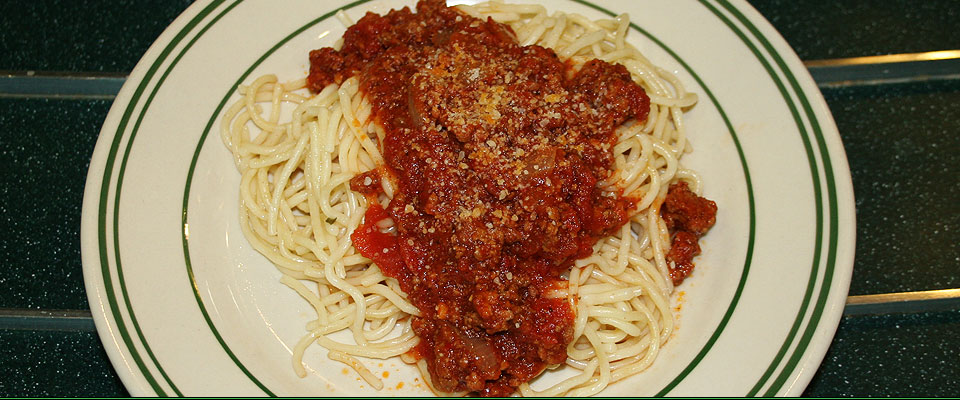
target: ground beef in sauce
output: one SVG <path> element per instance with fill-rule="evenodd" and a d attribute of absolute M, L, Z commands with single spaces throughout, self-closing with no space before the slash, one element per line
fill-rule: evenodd
<path fill-rule="evenodd" d="M 416 14 L 406 7 L 383 16 L 369 13 L 347 30 L 341 50 L 327 48 L 311 51 L 308 85 L 314 92 L 355 75 L 373 107 L 373 116 L 387 134 L 382 144 L 385 165 L 350 182 L 353 189 L 368 195 L 371 201 L 363 223 L 352 235 L 354 246 L 389 276 L 394 277 L 421 313 L 411 324 L 421 341 L 412 353 L 426 360 L 435 387 L 446 392 L 464 391 L 483 396 L 506 396 L 543 371 L 547 365 L 563 363 L 572 334 L 574 313 L 566 299 L 554 295 L 567 286 L 563 276 L 576 259 L 590 255 L 595 241 L 620 229 L 636 200 L 598 189 L 597 182 L 612 174 L 612 147 L 615 143 L 614 128 L 632 118 L 644 122 L 650 109 L 649 97 L 622 66 L 593 60 L 578 69 L 559 60 L 553 51 L 537 46 L 519 47 L 509 26 L 472 18 L 436 0 L 418 2 Z M 376 203 L 376 182 L 383 175 L 396 182 L 396 191 L 386 210 Z M 376 223 L 392 217 L 397 232 L 382 233 Z"/>
<path fill-rule="evenodd" d="M 672 233 L 671 247 L 665 259 L 671 264 L 670 271 L 670 276 L 675 286 L 680 284 L 692 271 L 694 267 L 692 259 L 700 253 L 698 239 L 715 223 L 717 208 L 715 202 L 699 196 L 691 191 L 686 182 L 681 181 L 670 186 L 665 200 L 661 208 L 661 216 Z"/>

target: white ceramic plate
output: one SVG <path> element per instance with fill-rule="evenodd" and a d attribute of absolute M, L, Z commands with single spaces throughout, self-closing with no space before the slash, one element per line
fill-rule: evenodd
<path fill-rule="evenodd" d="M 237 214 L 238 173 L 217 134 L 220 113 L 238 84 L 268 71 L 290 80 L 305 75 L 308 50 L 331 45 L 345 29 L 332 13 L 341 6 L 355 20 L 368 10 L 380 13 L 407 4 L 398 0 L 361 0 L 346 4 L 312 0 L 256 1 L 211 0 L 194 4 L 158 38 L 131 74 L 106 118 L 90 167 L 84 201 L 82 235 L 84 277 L 98 332 L 119 376 L 133 395 L 376 395 L 353 371 L 327 359 L 319 345 L 307 352 L 308 377 L 300 380 L 291 369 L 291 349 L 313 313 L 309 305 L 280 283 L 276 269 L 248 245 L 240 232 Z M 683 161 L 703 174 L 706 196 L 719 204 L 718 222 L 703 242 L 704 252 L 691 279 L 678 288 L 679 328 L 650 370 L 605 389 L 603 395 L 798 395 L 811 379 L 833 337 L 845 300 L 852 268 L 855 234 L 853 191 L 844 151 L 828 108 L 802 64 L 777 32 L 745 2 L 722 0 L 684 1 L 664 0 L 556 0 L 546 7 L 601 18 L 627 11 L 634 24 L 629 40 L 657 64 L 674 71 L 701 100 L 686 118 L 694 150 Z M 414 369 L 397 360 L 367 362 L 377 376 L 386 376 L 382 395 L 422 395 L 428 393 Z"/>

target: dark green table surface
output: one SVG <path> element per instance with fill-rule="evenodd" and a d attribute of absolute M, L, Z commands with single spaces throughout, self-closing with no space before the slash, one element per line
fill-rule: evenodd
<path fill-rule="evenodd" d="M 822 90 L 836 119 L 849 159 L 856 199 L 858 241 L 850 295 L 960 288 L 960 74 L 960 69 L 942 79 L 924 79 L 920 76 L 900 82 L 822 86 Z M 81 274 L 79 227 L 86 171 L 100 127 L 112 102 L 111 96 L 88 98 L 0 93 L 0 309 L 7 313 L 53 311 L 72 315 L 89 311 Z M 120 77 L 129 72 L 156 37 L 191 2 L 183 0 L 70 1 L 66 0 L 0 1 L 0 77 L 27 73 Z M 811 396 L 960 396 L 960 308 L 845 316 L 822 365 L 804 394 Z M 755 0 L 750 2 L 778 29 L 804 61 L 960 49 L 960 1 L 875 0 L 869 1 Z M 87 318 L 75 324 L 25 325 L 14 318 L 0 318 L 0 396 L 122 396 L 127 395 Z"/>

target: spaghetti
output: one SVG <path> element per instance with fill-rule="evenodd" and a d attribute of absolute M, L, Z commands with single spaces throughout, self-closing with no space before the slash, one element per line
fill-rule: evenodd
<path fill-rule="evenodd" d="M 589 246 L 584 253 L 556 258 L 565 270 L 546 282 L 534 297 L 561 305 L 549 309 L 569 309 L 569 328 L 558 329 L 560 360 L 545 355 L 530 373 L 538 376 L 546 365 L 561 362 L 582 373 L 541 390 L 533 390 L 525 377 L 493 386 L 480 374 L 479 385 L 445 381 L 434 357 L 425 356 L 422 343 L 437 345 L 422 321 L 437 321 L 440 311 L 419 309 L 414 303 L 424 304 L 419 295 L 409 296 L 414 287 L 389 265 L 405 262 L 395 247 L 369 244 L 372 239 L 405 235 L 404 219 L 389 218 L 385 210 L 395 211 L 406 190 L 383 167 L 397 157 L 384 145 L 389 129 L 370 100 L 371 87 L 352 72 L 311 87 L 317 93 L 310 97 L 303 89 L 317 80 L 280 83 L 274 75 L 265 75 L 240 88 L 241 98 L 224 114 L 220 132 L 241 174 L 240 221 L 245 237 L 283 273 L 281 281 L 309 301 L 318 317 L 306 325 L 308 332 L 294 348 L 293 368 L 302 378 L 306 373 L 301 362 L 305 349 L 315 341 L 330 351 L 329 357 L 352 366 L 376 388 L 379 381 L 353 356 L 381 359 L 398 356 L 417 365 L 433 388 L 448 392 L 461 390 L 501 396 L 517 389 L 522 395 L 592 395 L 610 384 L 648 368 L 674 329 L 668 300 L 675 282 L 681 281 L 690 268 L 678 275 L 671 251 L 671 230 L 684 230 L 685 215 L 669 214 L 670 227 L 660 213 L 669 191 L 700 193 L 701 181 L 694 172 L 680 167 L 679 158 L 690 149 L 682 119 L 683 111 L 697 102 L 673 75 L 655 66 L 625 41 L 628 20 L 625 14 L 611 20 L 592 21 L 575 14 L 549 13 L 541 6 L 489 3 L 458 9 L 456 22 L 473 23 L 471 17 L 489 18 L 508 25 L 518 44 L 555 49 L 557 56 L 582 74 L 598 65 L 621 65 L 629 80 L 639 84 L 651 104 L 617 124 L 608 147 L 610 173 L 591 186 L 614 219 L 620 206 L 623 220 L 597 228 L 603 237 L 584 236 L 577 244 Z M 488 363 L 489 339 L 481 333 L 479 337 L 459 338 L 457 343 L 468 344 L 480 364 Z M 329 335 L 346 330 L 352 334 L 351 342 L 335 341 Z M 410 201 L 403 210 L 419 213 L 423 205 Z M 539 166 L 561 161 L 539 157 L 533 164 Z M 713 225 L 710 207 L 706 207 L 706 226 Z M 486 328 L 493 334 L 514 328 Z M 341 12 L 345 25 L 355 25 Z M 607 197 L 629 200 L 607 202 Z M 696 230 L 695 240 L 705 229 Z"/>

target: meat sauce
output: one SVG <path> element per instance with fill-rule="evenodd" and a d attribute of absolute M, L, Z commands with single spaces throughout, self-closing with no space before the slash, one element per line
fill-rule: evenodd
<path fill-rule="evenodd" d="M 373 108 L 373 117 L 386 133 L 382 143 L 385 165 L 351 180 L 351 188 L 368 196 L 370 206 L 360 227 L 351 236 L 355 248 L 376 263 L 387 276 L 394 277 L 422 315 L 412 319 L 412 328 L 422 341 L 412 352 L 426 360 L 434 386 L 444 392 L 465 392 L 485 396 L 507 396 L 551 365 L 563 363 L 573 331 L 574 312 L 565 296 L 566 281 L 563 276 L 576 259 L 590 255 L 597 240 L 620 229 L 637 200 L 599 189 L 597 182 L 611 175 L 615 127 L 630 119 L 646 120 L 650 106 L 649 98 L 624 67 L 594 60 L 577 69 L 559 60 L 553 51 L 539 46 L 519 46 L 509 26 L 469 17 L 437 0 L 419 1 L 414 14 L 408 7 L 381 15 L 368 13 L 346 32 L 340 50 L 327 48 L 311 51 L 308 85 L 314 92 L 355 75 Z M 394 197 L 385 209 L 377 203 L 380 175 L 396 182 Z M 376 224 L 390 217 L 396 232 L 383 233 Z"/>
<path fill-rule="evenodd" d="M 667 255 L 666 259 L 670 265 L 670 276 L 675 286 L 679 285 L 692 271 L 694 267 L 692 260 L 701 251 L 697 240 L 715 224 L 717 208 L 715 202 L 698 196 L 690 190 L 686 182 L 680 182 L 670 186 L 668 193 L 661 208 L 661 216 L 668 228 L 672 233 L 671 247 Z"/>

